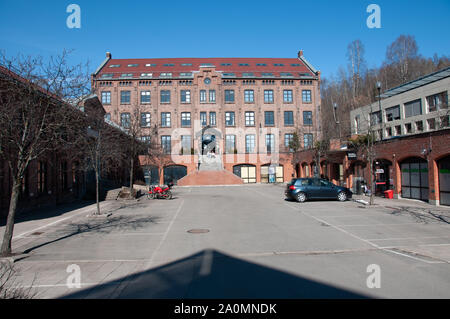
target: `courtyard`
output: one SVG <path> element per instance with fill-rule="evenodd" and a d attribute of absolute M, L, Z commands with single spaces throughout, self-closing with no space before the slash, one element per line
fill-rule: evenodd
<path fill-rule="evenodd" d="M 202 187 L 175 187 L 173 200 L 149 200 L 143 196 L 139 200 L 107 201 L 101 203 L 103 212 L 108 213 L 109 217 L 91 217 L 95 204 L 52 213 L 39 212 L 35 217 L 23 217 L 16 223 L 12 251 L 25 253 L 16 258 L 14 265 L 18 272 L 15 282 L 25 287 L 31 286 L 37 298 L 378 298 L 450 298 L 450 208 L 436 207 L 418 201 L 377 199 L 374 206 L 367 206 L 354 200 L 344 202 L 332 201 L 312 201 L 301 204 L 284 199 L 284 185 L 255 184 L 249 185 Z M 80 288 L 68 288 L 71 264 L 80 269 Z M 367 279 L 373 275 L 373 266 L 379 270 L 374 286 Z"/>

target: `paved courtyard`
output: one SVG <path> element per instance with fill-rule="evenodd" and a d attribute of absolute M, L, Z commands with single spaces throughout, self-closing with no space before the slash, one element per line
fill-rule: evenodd
<path fill-rule="evenodd" d="M 24 286 L 32 284 L 38 298 L 324 298 L 344 297 L 423 298 L 450 298 L 450 209 L 445 207 L 438 208 L 414 201 L 377 199 L 375 206 L 369 207 L 357 202 L 317 201 L 300 204 L 284 200 L 284 185 L 244 185 L 208 187 L 175 187 L 173 200 L 148 200 L 144 197 L 137 201 L 102 201 L 102 210 L 112 214 L 108 217 L 87 217 L 94 209 L 93 205 L 78 208 L 59 214 L 48 214 L 36 219 L 27 218 L 16 225 L 13 248 L 16 252 L 26 252 L 25 258 L 16 261 L 15 266 L 19 273 L 16 282 Z M 69 265 L 76 265 L 80 268 L 81 288 L 67 288 Z M 369 288 L 367 282 L 370 275 L 370 283 L 380 288 Z"/>

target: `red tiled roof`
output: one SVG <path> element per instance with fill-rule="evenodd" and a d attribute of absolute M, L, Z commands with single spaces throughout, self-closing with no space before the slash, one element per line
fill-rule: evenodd
<path fill-rule="evenodd" d="M 236 77 L 242 77 L 244 73 L 253 73 L 254 77 L 262 77 L 262 73 L 272 73 L 274 77 L 280 77 L 281 73 L 290 73 L 296 78 L 307 75 L 312 76 L 316 76 L 305 63 L 299 59 L 295 58 L 161 58 L 159 59 L 110 59 L 100 71 L 96 78 L 100 78 L 104 74 L 113 74 L 114 79 L 120 78 L 120 74 L 132 74 L 134 78 L 140 77 L 141 73 L 152 73 L 153 78 L 158 78 L 161 72 L 171 72 L 173 78 L 179 77 L 179 73 L 186 73 L 200 70 L 200 65 L 210 64 L 214 65 L 216 70 L 225 73 L 234 73 Z M 154 66 L 146 66 L 146 64 L 157 64 Z M 117 67 L 109 67 L 112 65 L 120 65 Z M 248 66 L 243 66 L 239 64 L 248 64 Z M 173 66 L 167 66 L 167 64 L 173 64 Z M 282 66 L 274 66 L 279 63 Z M 137 66 L 127 66 L 137 64 Z M 181 65 L 183 64 L 193 64 L 191 65 Z M 264 66 L 256 64 L 266 64 Z M 221 65 L 223 64 L 232 64 L 230 65 Z"/>

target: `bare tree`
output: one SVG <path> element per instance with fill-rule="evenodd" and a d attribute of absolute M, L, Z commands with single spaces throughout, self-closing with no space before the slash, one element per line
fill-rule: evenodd
<path fill-rule="evenodd" d="M 87 65 L 70 66 L 68 62 L 69 51 L 64 50 L 61 54 L 46 61 L 41 57 L 25 57 L 19 56 L 14 59 L 8 59 L 3 54 L 0 69 L 0 157 L 8 164 L 12 177 L 12 189 L 6 225 L 0 254 L 6 256 L 11 254 L 11 243 L 20 189 L 27 169 L 31 162 L 50 152 L 67 148 L 77 135 L 73 130 L 83 118 L 83 113 L 67 103 L 89 93 L 89 79 Z"/>
<path fill-rule="evenodd" d="M 127 132 L 128 140 L 124 145 L 124 149 L 127 155 L 127 159 L 129 162 L 129 181 L 130 197 L 133 193 L 133 186 L 135 171 L 136 164 L 136 160 L 140 154 L 146 153 L 148 145 L 142 141 L 142 128 L 144 123 L 142 121 L 142 110 L 140 106 L 136 102 L 132 107 L 129 119 L 124 123 L 126 132 Z"/>
<path fill-rule="evenodd" d="M 95 182 L 96 204 L 97 210 L 95 214 L 101 215 L 100 204 L 100 184 L 101 176 L 110 171 L 115 169 L 119 169 L 126 155 L 124 147 L 128 142 L 128 137 L 126 132 L 122 131 L 120 127 L 116 126 L 111 122 L 107 122 L 104 118 L 104 108 L 98 109 L 99 108 L 89 111 L 89 117 L 86 121 L 87 125 L 83 129 L 85 134 L 80 134 L 76 149 L 78 151 L 76 157 L 81 159 L 81 165 L 84 170 L 93 169 L 95 176 Z"/>
<path fill-rule="evenodd" d="M 415 40 L 414 36 L 408 35 L 400 35 L 395 41 L 388 46 L 386 53 L 386 59 L 388 63 L 394 66 L 397 72 L 400 82 L 404 83 L 412 79 L 411 75 L 410 64 L 413 59 L 417 57 L 418 51 L 418 46 Z"/>
<path fill-rule="evenodd" d="M 152 130 L 151 141 L 146 143 L 146 151 L 144 157 L 144 164 L 154 166 L 158 168 L 158 174 L 161 179 L 161 175 L 162 176 L 164 168 L 169 165 L 174 164 L 174 162 L 171 157 L 169 148 L 168 150 L 165 145 L 161 145 L 158 140 L 158 132 L 156 127 Z"/>
<path fill-rule="evenodd" d="M 347 48 L 348 68 L 350 72 L 350 77 L 352 85 L 352 96 L 354 100 L 360 92 L 362 77 L 363 79 L 365 69 L 364 46 L 359 39 L 353 41 L 349 44 Z"/>

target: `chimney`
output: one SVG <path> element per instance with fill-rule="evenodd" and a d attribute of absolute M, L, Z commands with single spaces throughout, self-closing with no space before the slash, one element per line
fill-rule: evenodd
<path fill-rule="evenodd" d="M 303 50 L 300 50 L 298 53 L 298 58 L 304 57 L 303 56 Z"/>
<path fill-rule="evenodd" d="M 111 59 L 112 57 L 111 53 L 110 52 L 106 52 L 106 58 Z"/>

